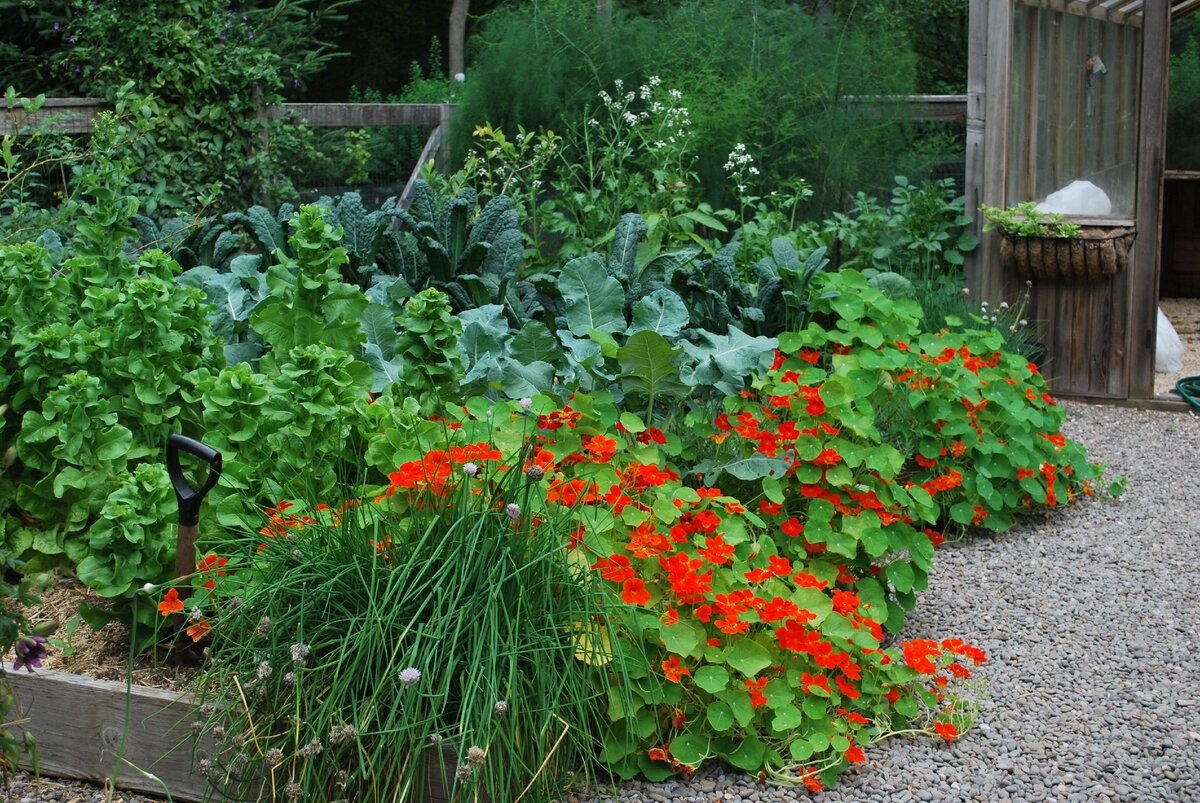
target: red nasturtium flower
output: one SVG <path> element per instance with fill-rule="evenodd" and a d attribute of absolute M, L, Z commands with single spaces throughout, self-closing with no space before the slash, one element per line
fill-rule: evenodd
<path fill-rule="evenodd" d="M 959 733 L 956 727 L 952 723 L 944 722 L 939 722 L 934 724 L 934 730 L 941 736 L 948 741 L 952 741 L 959 737 Z"/>
<path fill-rule="evenodd" d="M 911 668 L 923 674 L 936 674 L 937 668 L 931 658 L 942 654 L 942 650 L 937 642 L 927 639 L 915 639 L 901 643 L 905 661 Z"/>
<path fill-rule="evenodd" d="M 733 557 L 734 551 L 734 547 L 730 545 L 719 535 L 708 536 L 705 541 L 706 545 L 704 549 L 700 549 L 699 552 L 707 562 L 719 566 L 725 565 Z"/>
<path fill-rule="evenodd" d="M 618 583 L 622 583 L 636 575 L 635 571 L 631 566 L 629 558 L 622 555 L 615 554 L 608 558 L 599 557 L 591 568 L 600 571 L 604 579 Z"/>
<path fill-rule="evenodd" d="M 767 705 L 768 701 L 762 691 L 769 679 L 765 677 L 754 679 L 745 679 L 744 683 L 750 696 L 752 709 L 756 709 L 763 706 Z"/>
<path fill-rule="evenodd" d="M 801 771 L 800 780 L 809 792 L 822 792 L 824 787 L 821 780 L 815 769 L 806 769 Z"/>
<path fill-rule="evenodd" d="M 596 463 L 609 463 L 615 455 L 618 445 L 615 440 L 603 435 L 590 436 L 585 434 L 582 438 L 583 449 L 589 458 Z"/>
<path fill-rule="evenodd" d="M 635 577 L 624 580 L 622 588 L 622 600 L 628 604 L 640 606 L 646 605 L 650 600 L 650 592 L 646 589 L 644 581 Z"/>
<path fill-rule="evenodd" d="M 670 760 L 669 754 L 667 750 L 661 747 L 655 747 L 657 748 L 652 748 L 647 751 L 648 758 L 652 761 L 663 762 L 669 762 Z"/>
<path fill-rule="evenodd" d="M 158 609 L 163 616 L 166 616 L 183 611 L 184 607 L 183 601 L 179 599 L 177 588 L 170 588 L 158 606 Z"/>

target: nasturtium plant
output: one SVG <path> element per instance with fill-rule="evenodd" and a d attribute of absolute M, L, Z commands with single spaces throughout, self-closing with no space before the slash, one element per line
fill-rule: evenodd
<path fill-rule="evenodd" d="M 980 649 L 956 640 L 909 640 L 889 649 L 882 646 L 890 607 L 881 582 L 852 570 L 848 557 L 808 548 L 795 519 L 776 526 L 780 506 L 763 499 L 752 509 L 715 486 L 689 487 L 660 450 L 668 436 L 629 413 L 621 414 L 606 394 L 577 394 L 563 407 L 544 397 L 496 406 L 470 401 L 459 412 L 446 411 L 456 424 L 450 431 L 414 431 L 417 444 L 374 501 L 400 511 L 427 493 L 441 494 L 469 478 L 484 485 L 513 470 L 524 471 L 533 489 L 516 502 L 521 514 L 559 522 L 564 515 L 575 523 L 565 559 L 596 571 L 627 607 L 616 621 L 623 645 L 603 646 L 588 627 L 576 635 L 580 650 L 601 674 L 619 657 L 632 685 L 612 686 L 606 703 L 610 725 L 602 737 L 601 760 L 617 775 L 657 778 L 693 770 L 709 758 L 720 758 L 743 770 L 814 788 L 832 781 L 851 764 L 864 760 L 863 747 L 896 731 L 940 727 L 952 738 L 972 721 L 969 700 L 958 702 L 956 689 L 986 657 Z M 852 544 L 854 524 L 828 516 L 827 529 Z M 623 657 L 644 652 L 649 663 L 629 666 Z M 926 560 L 934 552 L 926 535 L 917 533 Z M 821 449 L 803 461 L 820 469 Z M 519 466 L 505 461 L 513 454 L 524 455 Z M 860 504 L 873 508 L 875 500 L 864 493 Z"/>

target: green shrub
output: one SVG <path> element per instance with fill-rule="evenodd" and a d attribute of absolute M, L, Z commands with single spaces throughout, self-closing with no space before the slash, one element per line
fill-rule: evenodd
<path fill-rule="evenodd" d="M 1167 166 L 1173 169 L 1200 170 L 1200 147 L 1193 133 L 1200 122 L 1200 38 L 1192 38 L 1187 40 L 1181 49 L 1173 51 L 1170 62 L 1167 132 Z"/>
<path fill-rule="evenodd" d="M 133 144 L 132 156 L 140 166 L 137 181 L 158 189 L 161 205 L 177 210 L 194 209 L 198 200 L 214 193 L 225 203 L 263 196 L 286 184 L 286 163 L 275 158 L 264 144 L 282 124 L 267 120 L 264 107 L 282 101 L 284 92 L 300 86 L 334 55 L 317 37 L 318 25 L 336 18 L 345 2 L 319 3 L 311 0 L 267 6 L 248 6 L 238 10 L 216 0 L 185 0 L 165 6 L 148 0 L 99 4 L 82 0 L 38 4 L 32 20 L 56 46 L 49 51 L 49 67 L 70 93 L 115 101 L 121 91 L 150 105 L 158 117 L 153 136 Z"/>

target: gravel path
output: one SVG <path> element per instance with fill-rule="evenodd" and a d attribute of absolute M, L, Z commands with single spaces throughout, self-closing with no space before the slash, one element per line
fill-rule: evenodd
<path fill-rule="evenodd" d="M 1025 801 L 1200 803 L 1200 552 L 1200 416 L 1068 403 L 1070 419 L 1064 431 L 1130 481 L 1120 504 L 1093 503 L 1026 523 L 1006 535 L 976 537 L 941 547 L 928 591 L 920 597 L 905 636 L 959 636 L 984 648 L 991 658 L 979 673 L 989 683 L 976 726 L 954 745 L 931 739 L 894 739 L 867 748 L 868 764 L 843 776 L 838 789 L 815 796 L 794 790 L 762 787 L 745 775 L 710 768 L 687 782 L 629 783 L 617 795 L 571 796 L 569 802 L 678 803 L 818 801 L 908 802 Z M 19 803 L 100 803 L 104 797 L 95 787 L 51 785 L 45 793 L 20 780 L 2 799 Z M 141 803 L 152 799 L 133 795 L 125 803 Z"/>
<path fill-rule="evenodd" d="M 975 727 L 952 745 L 936 740 L 895 738 L 867 748 L 868 763 L 843 776 L 837 789 L 811 797 L 799 791 L 758 786 L 748 776 L 709 770 L 686 783 L 627 784 L 618 796 L 576 797 L 576 801 L 673 802 L 755 801 L 766 803 L 800 800 L 905 803 L 912 801 L 1031 801 L 1183 803 L 1200 800 L 1200 533 L 1200 416 L 1068 403 L 1070 419 L 1064 431 L 1130 481 L 1119 504 L 1095 503 L 1025 523 L 1004 536 L 977 536 L 940 548 L 928 591 L 920 597 L 905 636 L 959 636 L 986 649 L 990 660 L 979 672 L 989 686 Z"/>

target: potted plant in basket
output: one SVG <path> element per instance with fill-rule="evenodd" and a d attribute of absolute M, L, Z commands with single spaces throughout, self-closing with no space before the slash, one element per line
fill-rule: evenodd
<path fill-rule="evenodd" d="M 1130 249 L 1137 233 L 1125 227 L 1087 227 L 1067 221 L 1061 214 L 1039 211 L 1034 202 L 1025 202 L 1005 209 L 983 205 L 979 209 L 986 219 L 984 230 L 1000 229 L 1001 233 L 1001 263 L 1026 278 L 1069 280 L 1101 279 L 1115 275 L 1127 267 Z"/>

